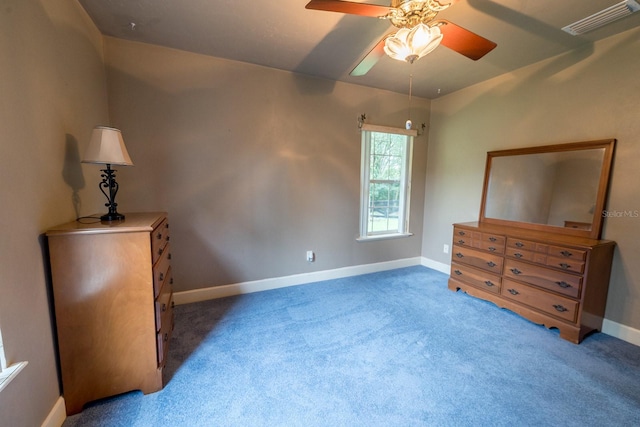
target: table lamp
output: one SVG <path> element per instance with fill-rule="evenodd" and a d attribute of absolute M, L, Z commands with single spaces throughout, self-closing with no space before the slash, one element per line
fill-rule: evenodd
<path fill-rule="evenodd" d="M 124 220 L 125 216 L 117 212 L 117 205 L 115 199 L 119 186 L 115 179 L 115 174 L 116 170 L 111 169 L 111 165 L 134 166 L 125 146 L 120 130 L 110 127 L 102 126 L 98 126 L 94 128 L 88 147 L 87 146 L 82 163 L 106 164 L 106 169 L 102 169 L 102 180 L 98 186 L 108 200 L 105 206 L 108 207 L 108 213 L 100 217 L 101 221 L 115 221 Z"/>

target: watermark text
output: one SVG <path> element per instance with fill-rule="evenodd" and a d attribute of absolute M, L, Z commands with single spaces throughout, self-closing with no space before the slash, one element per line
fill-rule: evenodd
<path fill-rule="evenodd" d="M 622 217 L 631 218 L 636 218 L 640 217 L 640 210 L 602 210 L 602 216 L 606 218 L 624 218 Z"/>

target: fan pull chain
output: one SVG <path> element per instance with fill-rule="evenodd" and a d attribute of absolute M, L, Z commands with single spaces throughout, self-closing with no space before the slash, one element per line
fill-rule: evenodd
<path fill-rule="evenodd" d="M 412 77 L 413 77 L 412 73 L 410 73 L 409 86 L 409 102 L 408 115 L 408 119 L 405 124 L 406 129 L 409 130 L 412 128 L 411 113 L 411 108 L 412 88 Z"/>

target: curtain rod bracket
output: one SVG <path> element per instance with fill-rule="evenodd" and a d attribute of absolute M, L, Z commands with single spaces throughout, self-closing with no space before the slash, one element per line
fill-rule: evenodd
<path fill-rule="evenodd" d="M 358 118 L 358 127 L 360 130 L 363 126 L 366 120 L 366 113 L 362 113 Z"/>

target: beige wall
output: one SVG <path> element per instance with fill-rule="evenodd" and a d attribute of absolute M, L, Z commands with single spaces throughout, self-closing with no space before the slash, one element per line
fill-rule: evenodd
<path fill-rule="evenodd" d="M 0 424 L 15 427 L 31 427 L 40 425 L 60 395 L 57 373 L 51 306 L 43 252 L 47 246 L 42 234 L 51 226 L 74 219 L 77 211 L 72 197 L 75 191 L 83 204 L 95 207 L 98 203 L 97 190 L 98 173 L 93 168 L 80 166 L 78 159 L 94 125 L 107 120 L 106 76 L 103 63 L 102 38 L 84 12 L 73 0 L 4 0 L 0 8 L 0 115 L 0 192 L 1 196 L 0 223 L 2 234 L 0 244 L 0 321 L 8 363 L 27 360 L 30 364 L 0 394 Z"/>
<path fill-rule="evenodd" d="M 420 256 L 427 144 L 424 135 L 415 140 L 410 230 L 415 237 L 357 244 L 359 224 L 360 141 L 357 119 L 364 112 L 372 124 L 403 127 L 408 115 L 408 95 L 306 77 L 292 73 L 107 37 L 104 48 L 108 69 L 110 113 L 114 125 L 121 128 L 135 167 L 120 169 L 119 205 L 122 211 L 159 209 L 169 211 L 172 227 L 172 266 L 178 291 Z M 429 100 L 413 98 L 411 116 L 415 124 L 428 123 Z M 306 250 L 315 250 L 317 261 L 309 264 L 305 258 Z"/>
<path fill-rule="evenodd" d="M 449 255 L 443 253 L 443 244 L 451 242 L 453 222 L 478 220 L 486 152 L 492 150 L 557 143 L 613 138 L 618 140 L 608 205 L 609 210 L 640 212 L 640 181 L 637 174 L 640 161 L 640 122 L 638 118 L 640 90 L 640 28 L 607 39 L 579 51 L 551 59 L 432 101 L 432 118 L 429 139 L 423 256 L 449 264 Z M 617 241 L 606 315 L 608 320 L 640 330 L 640 265 L 637 261 L 640 254 L 640 218 L 636 217 L 606 218 L 603 238 Z"/>

